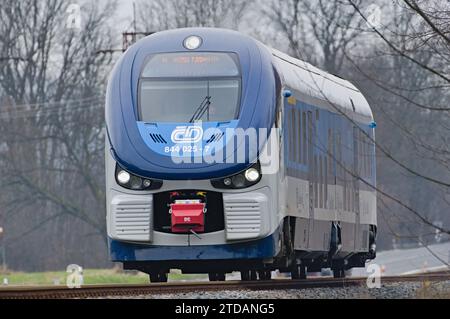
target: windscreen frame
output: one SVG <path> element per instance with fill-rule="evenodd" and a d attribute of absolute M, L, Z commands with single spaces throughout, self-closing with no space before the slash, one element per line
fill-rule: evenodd
<path fill-rule="evenodd" d="M 241 66 L 238 55 L 234 52 L 218 51 L 202 51 L 190 52 L 177 51 L 173 52 L 160 52 L 152 54 L 146 57 L 140 72 L 137 85 L 137 111 L 138 121 L 141 121 L 149 123 L 154 123 L 151 121 L 143 121 L 142 111 L 141 90 L 143 81 L 186 81 L 193 80 L 198 81 L 221 80 L 238 80 L 237 97 L 237 102 L 233 118 L 226 121 L 220 121 L 223 122 L 227 122 L 238 119 L 241 110 L 242 92 L 242 73 Z M 144 77 L 142 75 L 148 63 L 155 55 L 165 54 L 169 54 L 171 53 L 197 54 L 200 53 L 222 53 L 226 54 L 232 58 L 236 66 L 238 73 L 236 76 L 185 76 L 181 77 L 173 76 Z M 153 122 L 159 122 L 158 120 Z"/>

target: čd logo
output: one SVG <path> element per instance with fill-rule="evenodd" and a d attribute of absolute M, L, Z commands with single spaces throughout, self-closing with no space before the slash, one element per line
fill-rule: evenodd
<path fill-rule="evenodd" d="M 194 143 L 199 142 L 202 138 L 203 134 L 203 130 L 202 127 L 198 126 L 177 126 L 172 132 L 171 136 L 171 140 L 175 143 Z"/>

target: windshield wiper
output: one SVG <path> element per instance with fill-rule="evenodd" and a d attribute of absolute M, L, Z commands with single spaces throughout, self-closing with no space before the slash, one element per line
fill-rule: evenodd
<path fill-rule="evenodd" d="M 196 109 L 189 121 L 189 123 L 191 123 L 202 118 L 202 117 L 207 110 L 209 114 L 209 107 L 211 103 L 210 101 L 212 97 L 207 95 Z"/>

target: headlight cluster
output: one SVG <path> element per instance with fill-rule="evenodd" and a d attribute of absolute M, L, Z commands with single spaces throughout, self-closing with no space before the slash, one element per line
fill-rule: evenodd
<path fill-rule="evenodd" d="M 119 185 L 125 188 L 133 190 L 146 190 L 159 189 L 162 185 L 162 181 L 158 180 L 141 177 L 135 175 L 130 173 L 118 165 L 116 165 L 115 175 L 116 181 Z"/>
<path fill-rule="evenodd" d="M 261 178 L 261 173 L 260 166 L 259 162 L 258 162 L 245 170 L 237 174 L 218 179 L 211 180 L 211 184 L 216 188 L 235 189 L 243 188 L 251 186 L 259 182 Z"/>

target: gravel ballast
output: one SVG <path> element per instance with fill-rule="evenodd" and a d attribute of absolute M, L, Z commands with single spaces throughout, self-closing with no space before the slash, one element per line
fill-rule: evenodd
<path fill-rule="evenodd" d="M 275 290 L 260 290 L 256 291 L 248 290 L 232 290 L 214 291 L 179 293 L 155 294 L 121 297 L 112 296 L 111 298 L 153 299 L 331 299 L 394 299 L 417 298 L 450 298 L 450 280 L 441 282 L 412 282 L 390 283 L 382 284 L 380 288 L 374 288 L 370 289 L 365 286 L 353 286 L 337 288 L 315 288 L 297 289 Z"/>

